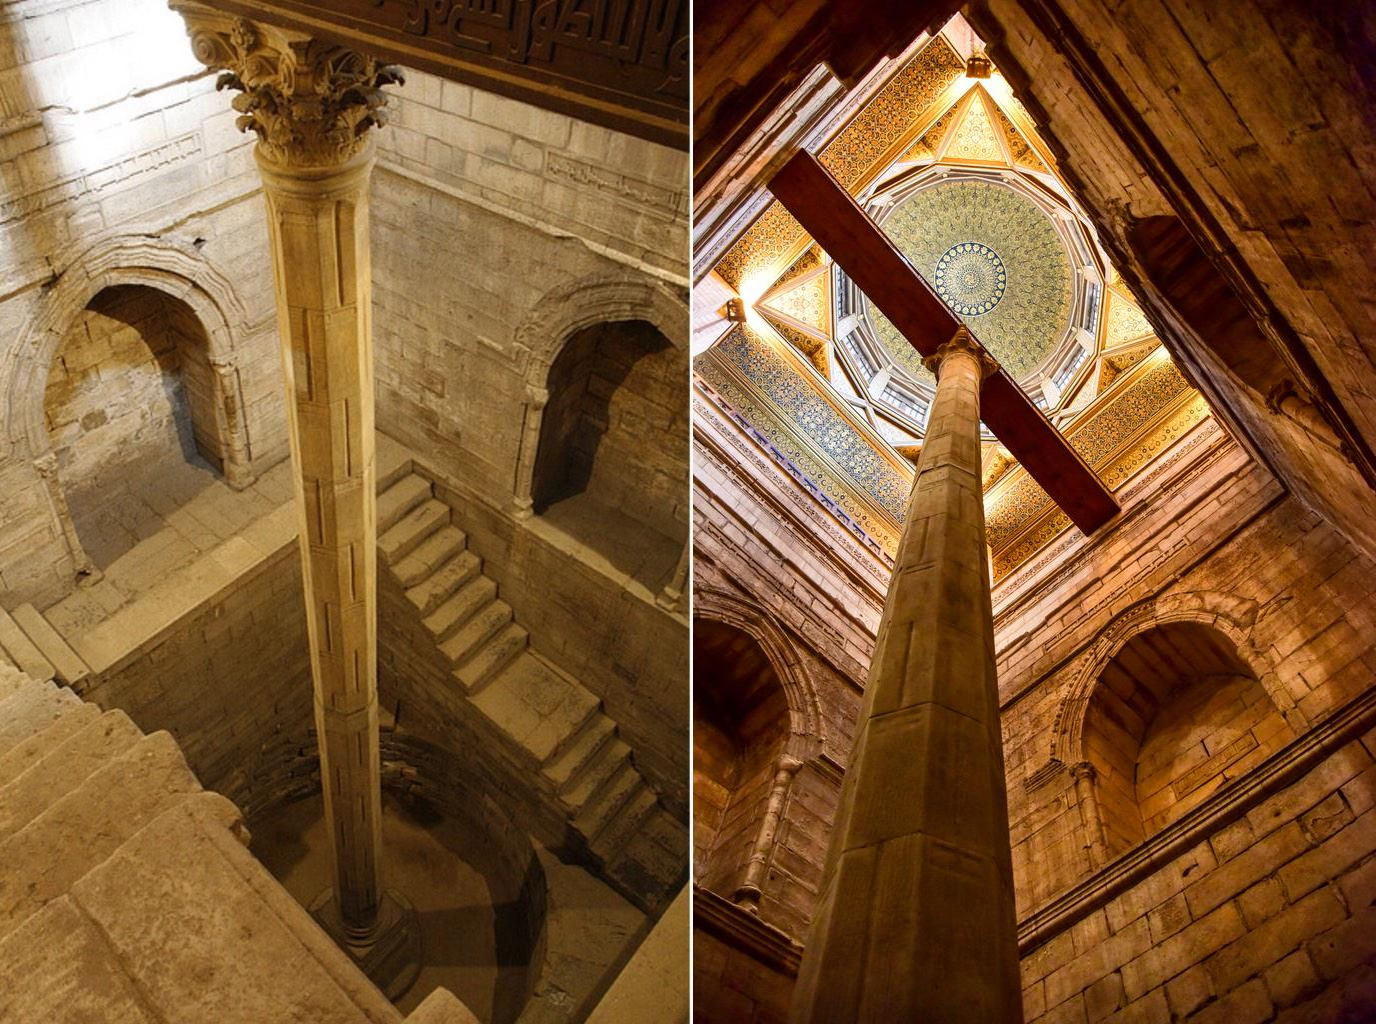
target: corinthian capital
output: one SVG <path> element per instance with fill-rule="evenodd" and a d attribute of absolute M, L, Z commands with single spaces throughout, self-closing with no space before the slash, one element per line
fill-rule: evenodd
<path fill-rule="evenodd" d="M 290 167 L 328 167 L 344 163 L 364 148 L 369 127 L 386 124 L 384 85 L 401 82 L 400 70 L 364 54 L 306 34 L 221 13 L 196 3 L 174 0 L 171 6 L 181 14 L 186 24 L 195 57 L 209 68 L 221 70 L 216 87 L 238 91 L 231 104 L 240 115 L 236 123 L 241 131 L 253 130 L 258 135 L 260 156 L 274 164 Z"/>

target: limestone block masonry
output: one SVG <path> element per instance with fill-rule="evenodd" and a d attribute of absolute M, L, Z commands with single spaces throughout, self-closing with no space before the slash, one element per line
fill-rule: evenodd
<path fill-rule="evenodd" d="M 666 810 L 634 764 L 630 750 L 596 696 L 529 648 L 529 637 L 467 543 L 466 535 L 410 453 L 389 441 L 380 446 L 378 518 L 380 556 L 386 567 L 381 589 L 384 662 L 381 668 L 384 698 L 398 702 L 404 726 L 451 748 L 471 736 L 473 748 L 483 748 L 494 791 L 514 795 L 510 811 L 552 847 L 582 847 L 606 880 L 643 909 L 657 911 L 686 879 L 687 841 L 685 826 Z"/>
<path fill-rule="evenodd" d="M 102 711 L 49 682 L 39 682 L 0 662 L 0 926 L 0 1020 L 68 1024 L 96 1020 L 134 1024 L 210 1020 L 227 1024 L 402 1024 L 401 1016 L 245 849 L 248 836 L 237 808 L 218 794 L 203 791 L 167 733 L 144 734 L 120 711 Z M 439 990 L 407 1019 L 412 1024 L 475 1024 L 475 1018 L 447 991 Z"/>

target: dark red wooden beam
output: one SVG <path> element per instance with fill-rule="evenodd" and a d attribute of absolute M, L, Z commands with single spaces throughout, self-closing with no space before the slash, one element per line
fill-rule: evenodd
<path fill-rule="evenodd" d="M 810 153 L 800 151 L 777 173 L 769 189 L 921 355 L 930 355 L 953 336 L 961 322 L 857 203 Z M 985 380 L 981 392 L 982 420 L 1083 533 L 1091 533 L 1112 518 L 1120 508 L 1108 489 L 1002 368 Z"/>

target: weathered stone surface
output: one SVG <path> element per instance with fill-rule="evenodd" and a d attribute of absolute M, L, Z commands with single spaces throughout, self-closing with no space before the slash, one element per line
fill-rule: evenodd
<path fill-rule="evenodd" d="M 130 1024 L 154 1024 L 161 1019 L 122 967 L 98 926 L 79 910 L 71 898 L 63 895 L 49 904 L 0 941 L 0 1014 L 7 1020 L 76 1024 L 88 1021 L 126 1021 Z"/>

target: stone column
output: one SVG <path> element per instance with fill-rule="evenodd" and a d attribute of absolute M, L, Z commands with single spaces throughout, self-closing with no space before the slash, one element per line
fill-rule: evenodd
<path fill-rule="evenodd" d="M 757 914 L 769 860 L 792 779 L 803 763 L 796 758 L 785 754 L 780 759 L 767 802 L 765 814 L 748 860 L 744 879 L 735 894 L 735 903 Z"/>
<path fill-rule="evenodd" d="M 535 462 L 538 450 L 543 413 L 550 397 L 549 389 L 528 384 L 522 435 L 515 476 L 514 498 L 516 519 L 527 519 L 533 516 L 533 482 Z"/>
<path fill-rule="evenodd" d="M 1069 770 L 1074 781 L 1083 826 L 1088 838 L 1087 847 L 1091 868 L 1097 871 L 1108 862 L 1107 850 L 1095 787 L 1096 770 L 1090 762 L 1079 762 L 1070 766 Z"/>
<path fill-rule="evenodd" d="M 100 581 L 103 577 L 86 552 L 77 534 L 68 503 L 58 475 L 56 454 L 49 449 L 33 461 L 34 466 L 42 480 L 50 508 L 62 531 L 63 536 L 73 561 L 73 571 L 76 582 L 80 585 L 89 585 Z"/>
<path fill-rule="evenodd" d="M 365 946 L 379 930 L 380 880 L 380 785 L 376 675 L 376 492 L 367 188 L 373 159 L 369 126 L 382 123 L 380 86 L 399 79 L 369 57 L 302 34 L 231 17 L 175 0 L 189 27 L 195 56 L 211 67 L 225 69 L 217 85 L 239 91 L 233 101 L 240 129 L 257 132 L 256 155 L 267 201 L 292 451 L 297 473 L 297 509 L 325 810 L 333 851 L 335 908 L 347 943 Z M 327 905 L 319 911 L 331 928 Z"/>
<path fill-rule="evenodd" d="M 662 589 L 656 598 L 656 603 L 661 607 L 671 611 L 682 610 L 684 592 L 686 588 L 691 556 L 692 534 L 684 542 L 680 556 L 670 580 Z"/>
<path fill-rule="evenodd" d="M 796 1024 L 904 1021 L 1021 1024 L 1021 991 L 980 470 L 979 399 L 981 379 L 994 365 L 963 328 L 927 362 L 940 377 L 875 648 L 814 917 L 796 986 L 791 1019 Z"/>
<path fill-rule="evenodd" d="M 222 467 L 226 483 L 236 490 L 243 490 L 252 484 L 256 478 L 252 471 L 251 458 L 247 440 L 246 417 L 238 369 L 229 360 L 212 358 L 210 364 L 215 376 L 218 399 L 217 418 L 221 431 L 223 452 Z"/>

